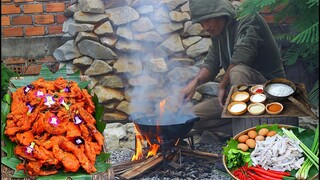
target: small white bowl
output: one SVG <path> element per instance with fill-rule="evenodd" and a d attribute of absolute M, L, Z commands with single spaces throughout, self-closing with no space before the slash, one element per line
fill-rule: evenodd
<path fill-rule="evenodd" d="M 253 94 L 264 93 L 264 90 L 263 85 L 255 85 L 250 88 L 250 93 Z"/>
<path fill-rule="evenodd" d="M 251 103 L 248 107 L 248 109 L 247 107 L 249 113 L 253 115 L 260 115 L 264 113 L 265 111 L 265 105 L 261 103 Z"/>
<path fill-rule="evenodd" d="M 234 115 L 240 115 L 244 114 L 247 110 L 247 104 L 243 102 L 238 102 L 234 101 L 236 102 L 231 102 L 228 106 L 227 108 L 230 113 Z"/>
<path fill-rule="evenodd" d="M 265 102 L 267 97 L 266 96 L 265 94 L 258 93 L 256 94 L 251 95 L 250 100 L 251 102 L 256 103 L 264 103 Z"/>
<path fill-rule="evenodd" d="M 238 92 L 233 93 L 231 97 L 232 100 L 238 102 L 245 102 L 249 101 L 250 95 L 248 92 L 242 91 L 244 92 L 236 91 Z"/>

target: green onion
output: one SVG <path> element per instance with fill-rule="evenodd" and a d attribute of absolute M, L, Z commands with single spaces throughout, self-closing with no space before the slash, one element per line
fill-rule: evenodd
<path fill-rule="evenodd" d="M 300 169 L 299 169 L 295 175 L 296 178 L 299 179 L 307 179 L 309 171 L 313 164 L 312 163 L 308 158 L 303 164 Z M 319 153 L 319 150 L 318 149 L 316 155 L 320 154 Z"/>
<path fill-rule="evenodd" d="M 304 144 L 300 141 L 292 131 L 293 130 L 288 130 L 284 128 L 282 128 L 283 131 L 285 135 L 286 135 L 290 138 L 294 139 L 295 141 L 299 142 L 300 147 L 302 148 L 304 153 L 306 156 L 319 171 L 319 159 L 316 154 L 312 151 Z M 317 125 L 317 129 L 316 129 L 314 141 L 312 149 L 318 149 L 319 143 L 318 145 L 319 133 L 319 128 Z"/>
<path fill-rule="evenodd" d="M 302 166 L 297 172 L 295 176 L 298 179 L 306 179 L 308 176 L 309 171 L 313 164 L 312 163 L 308 158 L 303 164 Z M 319 137 L 319 124 L 318 124 L 316 129 L 315 131 L 315 135 L 311 150 L 313 152 L 318 156 L 319 152 L 319 145 L 318 141 Z"/>

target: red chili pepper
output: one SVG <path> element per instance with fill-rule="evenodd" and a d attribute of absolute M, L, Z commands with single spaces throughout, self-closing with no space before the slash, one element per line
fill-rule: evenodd
<path fill-rule="evenodd" d="M 291 176 L 290 172 L 285 172 L 273 170 L 268 170 L 268 172 L 281 175 L 286 176 Z"/>
<path fill-rule="evenodd" d="M 267 171 L 268 175 L 270 173 L 277 174 L 285 176 L 291 176 L 290 172 L 286 172 L 273 170 L 266 170 L 260 166 L 255 166 L 257 167 L 250 167 L 250 169 L 260 169 L 266 171 Z"/>
<path fill-rule="evenodd" d="M 250 171 L 247 171 L 248 175 L 252 177 L 257 180 L 266 180 L 266 179 L 259 176 Z"/>
<path fill-rule="evenodd" d="M 241 180 L 246 180 L 246 178 L 241 169 L 242 168 L 240 168 L 236 169 L 233 173 L 233 175 Z"/>
<path fill-rule="evenodd" d="M 257 175 L 266 179 L 267 180 L 282 180 L 282 178 L 284 176 L 281 175 L 277 175 L 278 177 L 275 177 L 275 175 L 271 173 L 269 173 L 269 174 L 259 170 L 260 171 L 254 171 Z M 280 177 L 278 176 L 282 176 Z"/>

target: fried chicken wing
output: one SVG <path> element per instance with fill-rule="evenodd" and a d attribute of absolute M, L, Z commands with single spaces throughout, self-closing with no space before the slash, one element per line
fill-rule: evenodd
<path fill-rule="evenodd" d="M 16 136 L 16 141 L 18 141 L 18 143 L 19 143 L 26 146 L 30 144 L 30 143 L 34 141 L 34 135 L 31 130 L 27 131 L 26 131 L 22 133 L 17 133 Z"/>
<path fill-rule="evenodd" d="M 87 142 L 84 144 L 85 150 L 85 154 L 91 162 L 93 164 L 95 164 L 96 157 L 96 153 L 94 148 L 95 147 L 91 146 L 91 142 Z"/>
<path fill-rule="evenodd" d="M 78 136 L 81 136 L 81 131 L 78 125 L 76 125 L 72 122 L 69 121 L 67 125 L 68 131 L 67 130 L 66 138 L 71 140 L 72 139 L 73 139 Z"/>
<path fill-rule="evenodd" d="M 25 167 L 25 170 L 28 174 L 30 176 L 39 176 L 37 175 L 43 176 L 50 175 L 58 173 L 58 170 L 54 169 L 48 170 L 44 170 L 40 168 L 43 167 L 43 161 L 30 161 L 30 163 L 29 161 Z"/>
<path fill-rule="evenodd" d="M 59 136 L 52 136 L 48 141 L 44 142 L 43 146 L 47 149 L 51 149 L 56 143 L 58 145 L 62 142 L 68 141 L 67 140 L 65 136 L 57 135 Z"/>
<path fill-rule="evenodd" d="M 52 150 L 55 157 L 60 161 L 61 161 L 64 167 L 64 170 L 67 172 L 75 172 L 80 168 L 80 164 L 77 158 L 72 153 L 66 152 L 59 148 L 60 147 L 56 144 L 55 143 Z"/>
<path fill-rule="evenodd" d="M 85 154 L 84 152 L 84 148 L 83 147 L 81 148 L 82 145 L 79 146 L 81 147 L 76 147 L 78 146 L 69 141 L 65 142 L 60 144 L 61 149 L 65 150 L 66 151 L 71 152 L 76 156 L 80 163 L 82 168 L 87 172 L 90 174 L 97 171 L 96 170 L 96 169 L 92 163 Z"/>
<path fill-rule="evenodd" d="M 53 165 L 58 164 L 58 160 L 54 157 L 53 152 L 46 149 L 42 146 L 40 146 L 36 145 L 34 149 L 33 155 L 36 159 L 41 160 L 48 165 Z"/>
<path fill-rule="evenodd" d="M 91 130 L 91 134 L 92 133 L 94 138 L 98 143 L 101 147 L 102 146 L 104 142 L 104 138 L 101 133 L 97 130 L 95 126 L 91 124 L 87 124 L 87 127 Z"/>
<path fill-rule="evenodd" d="M 34 161 L 36 160 L 31 153 L 26 153 L 27 149 L 27 147 L 26 146 L 18 145 L 17 145 L 14 150 L 14 151 L 16 155 L 16 156 L 21 157 L 30 161 Z"/>

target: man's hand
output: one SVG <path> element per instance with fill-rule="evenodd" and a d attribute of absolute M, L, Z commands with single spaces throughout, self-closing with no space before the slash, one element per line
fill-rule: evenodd
<path fill-rule="evenodd" d="M 181 103 L 181 105 L 185 102 L 191 100 L 193 96 L 195 93 L 197 86 L 204 83 L 208 82 L 210 80 L 211 74 L 209 70 L 205 67 L 202 67 L 196 77 L 187 84 L 180 92 L 179 99 L 179 103 Z"/>
<path fill-rule="evenodd" d="M 222 90 L 220 87 L 218 95 L 218 100 L 221 107 L 223 108 L 224 106 L 225 95 L 226 89 L 222 88 Z"/>
<path fill-rule="evenodd" d="M 180 93 L 179 101 L 182 103 L 185 101 L 187 101 L 191 100 L 191 99 L 195 93 L 197 85 L 198 85 L 196 80 L 195 79 L 191 81 L 187 84 L 187 86 L 182 89 Z"/>

